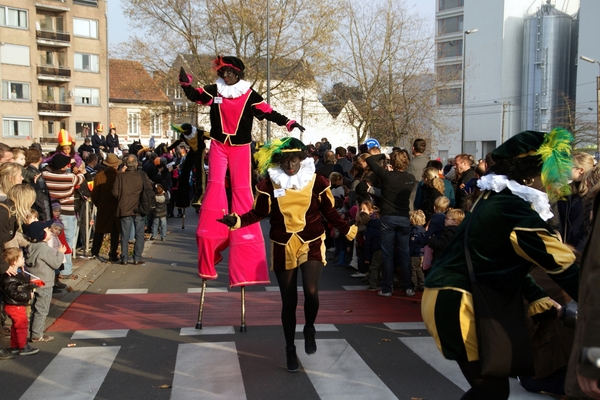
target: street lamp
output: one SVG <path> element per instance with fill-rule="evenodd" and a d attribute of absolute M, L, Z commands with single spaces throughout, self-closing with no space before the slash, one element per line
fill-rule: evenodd
<path fill-rule="evenodd" d="M 463 46 L 462 53 L 463 57 L 462 64 L 462 90 L 461 95 L 462 111 L 461 134 L 461 154 L 464 154 L 465 136 L 465 82 L 466 60 L 466 38 L 468 34 L 474 33 L 478 31 L 478 29 L 470 29 L 472 30 L 467 30 L 463 32 Z"/>
<path fill-rule="evenodd" d="M 596 159 L 600 159 L 600 70 L 599 74 L 596 78 L 597 88 L 597 142 Z M 591 63 L 596 63 L 600 66 L 600 61 L 595 60 L 585 56 L 580 56 L 581 60 Z"/>

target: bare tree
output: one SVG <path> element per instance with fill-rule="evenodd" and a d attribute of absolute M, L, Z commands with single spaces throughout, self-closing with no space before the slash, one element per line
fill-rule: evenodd
<path fill-rule="evenodd" d="M 341 22 L 337 33 L 340 43 L 332 60 L 332 66 L 337 72 L 336 79 L 350 86 L 357 86 L 362 93 L 363 104 L 356 104 L 356 114 L 351 116 L 351 121 L 356 131 L 357 142 L 362 143 L 367 136 L 376 137 L 386 143 L 407 147 L 418 137 L 426 139 L 430 144 L 434 140 L 433 128 L 445 125 L 437 117 L 435 99 L 436 91 L 442 83 L 436 82 L 432 72 L 434 45 L 431 35 L 424 20 L 408 11 L 401 0 L 389 0 L 377 3 L 360 3 L 347 0 L 341 12 Z"/>
<path fill-rule="evenodd" d="M 265 58 L 267 53 L 267 14 L 269 18 L 270 60 L 273 67 L 272 73 L 278 77 L 272 90 L 288 90 L 290 81 L 299 87 L 314 82 L 314 77 L 307 65 L 322 70 L 326 64 L 322 62 L 333 46 L 334 31 L 337 25 L 336 13 L 339 9 L 339 0 L 270 0 L 270 10 L 266 10 L 267 0 L 248 0 L 244 1 L 224 0 L 125 0 L 124 10 L 136 28 L 143 28 L 144 36 L 133 38 L 132 42 L 122 45 L 116 49 L 117 53 L 142 62 L 150 70 L 168 72 L 178 53 L 190 55 L 194 61 L 191 71 L 198 84 L 208 84 L 215 78 L 206 62 L 206 55 L 209 60 L 217 54 L 238 56 L 246 63 L 246 79 L 253 83 L 256 90 L 264 93 L 266 78 Z"/>

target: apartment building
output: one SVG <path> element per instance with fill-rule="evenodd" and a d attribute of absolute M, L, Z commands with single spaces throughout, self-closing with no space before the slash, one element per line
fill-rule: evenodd
<path fill-rule="evenodd" d="M 12 146 L 28 146 L 35 141 L 51 147 L 56 141 L 58 131 L 64 127 L 80 143 L 83 124 L 94 128 L 98 123 L 108 124 L 108 76 L 106 2 L 101 0 L 0 0 L 0 78 L 2 82 L 2 95 L 0 100 L 1 130 L 1 141 Z"/>

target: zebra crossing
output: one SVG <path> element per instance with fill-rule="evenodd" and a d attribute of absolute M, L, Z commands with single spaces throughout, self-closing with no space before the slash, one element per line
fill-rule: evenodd
<path fill-rule="evenodd" d="M 347 327 L 334 324 L 318 324 L 317 353 L 311 357 L 304 354 L 301 334 L 296 342 L 301 369 L 296 375 L 285 371 L 283 349 L 268 342 L 253 344 L 256 338 L 269 336 L 281 327 L 250 327 L 255 337 L 237 333 L 234 327 L 206 327 L 198 332 L 192 328 L 183 328 L 165 333 L 161 330 L 149 332 L 120 329 L 89 331 L 76 331 L 64 336 L 70 347 L 62 347 L 18 399 L 77 399 L 118 398 L 110 395 L 99 396 L 100 389 L 110 394 L 116 378 L 126 362 L 136 366 L 140 360 L 127 360 L 123 357 L 135 358 L 144 356 L 130 349 L 141 336 L 168 336 L 169 347 L 161 356 L 165 363 L 172 365 L 171 375 L 160 380 L 169 387 L 159 397 L 180 400 L 204 399 L 295 398 L 271 393 L 268 384 L 258 389 L 254 387 L 252 377 L 259 372 L 267 382 L 288 381 L 292 384 L 303 382 L 311 387 L 298 398 L 327 400 L 342 399 L 407 399 L 423 397 L 429 400 L 459 398 L 469 386 L 454 362 L 443 359 L 421 322 L 391 322 L 377 326 L 364 326 L 362 339 L 345 335 Z M 551 397 L 525 392 L 514 380 L 511 384 L 511 400 L 543 400 Z M 398 382 L 398 375 L 415 373 L 425 374 L 421 386 L 409 388 Z M 374 367 L 373 361 L 384 357 L 388 352 L 396 362 Z M 370 354 L 365 346 L 381 336 L 378 353 Z M 158 376 L 149 365 L 148 372 Z M 128 381 L 134 388 L 137 382 Z M 424 370 L 419 364 L 428 365 Z M 303 330 L 300 324 L 296 331 Z M 414 376 L 404 380 L 415 380 Z"/>

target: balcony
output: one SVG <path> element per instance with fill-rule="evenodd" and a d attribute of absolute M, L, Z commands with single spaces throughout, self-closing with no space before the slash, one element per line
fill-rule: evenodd
<path fill-rule="evenodd" d="M 58 31 L 42 30 L 38 29 L 36 32 L 36 36 L 37 44 L 46 46 L 57 47 L 70 47 L 70 35 L 68 32 Z"/>
<path fill-rule="evenodd" d="M 50 65 L 37 65 L 37 79 L 41 81 L 51 81 L 70 82 L 71 72 L 70 68 L 57 67 Z"/>
<path fill-rule="evenodd" d="M 98 5 L 98 1 L 96 0 L 73 0 L 74 4 L 76 4 L 88 6 L 93 6 L 97 7 Z"/>
<path fill-rule="evenodd" d="M 53 102 L 47 101 L 45 102 L 38 102 L 38 115 L 43 116 L 58 116 L 67 117 L 71 116 L 71 112 L 72 108 L 71 104 L 67 103 L 59 102 Z"/>

